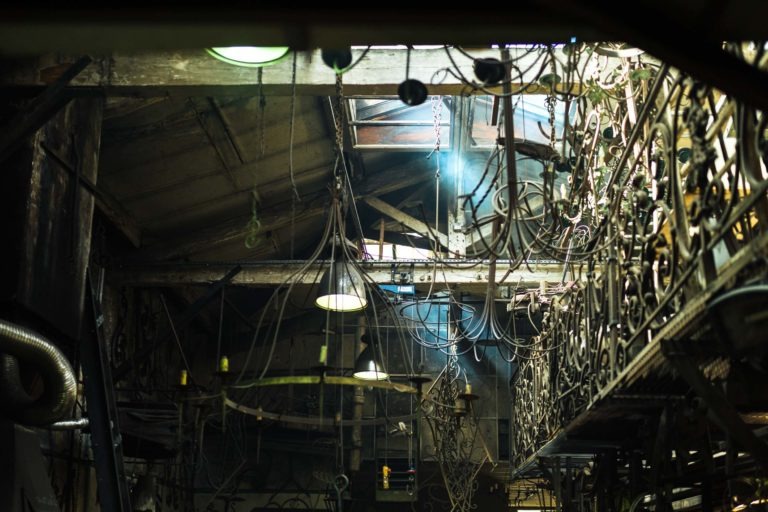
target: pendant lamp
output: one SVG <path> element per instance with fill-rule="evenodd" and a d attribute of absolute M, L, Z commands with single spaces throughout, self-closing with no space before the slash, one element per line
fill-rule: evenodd
<path fill-rule="evenodd" d="M 343 260 L 332 262 L 330 267 L 325 271 L 321 279 L 315 304 L 319 308 L 327 310 L 349 312 L 362 310 L 367 306 L 367 302 L 364 281 L 362 277 L 354 266 Z"/>
<path fill-rule="evenodd" d="M 378 359 L 376 350 L 372 344 L 368 344 L 359 355 L 356 361 L 353 376 L 362 380 L 385 380 L 390 377 L 383 365 Z M 361 339 L 362 343 L 368 343 L 369 339 L 367 335 L 363 335 Z"/>

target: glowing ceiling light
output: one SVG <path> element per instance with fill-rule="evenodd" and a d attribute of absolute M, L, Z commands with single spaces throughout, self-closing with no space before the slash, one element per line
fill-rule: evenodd
<path fill-rule="evenodd" d="M 364 309 L 367 304 L 365 287 L 363 278 L 353 266 L 344 261 L 336 261 L 325 271 L 321 279 L 315 305 L 322 309 L 336 311 L 358 311 Z"/>
<path fill-rule="evenodd" d="M 363 380 L 368 380 L 375 381 L 386 380 L 390 377 L 383 364 L 378 359 L 376 350 L 370 342 L 370 337 L 365 333 L 361 338 L 361 342 L 367 345 L 356 359 L 353 375 L 356 378 Z"/>
<path fill-rule="evenodd" d="M 276 63 L 287 55 L 290 51 L 290 47 L 265 47 L 237 46 L 235 47 L 216 47 L 207 49 L 208 53 L 214 57 L 224 62 L 238 66 L 251 67 L 258 67 L 267 66 Z"/>

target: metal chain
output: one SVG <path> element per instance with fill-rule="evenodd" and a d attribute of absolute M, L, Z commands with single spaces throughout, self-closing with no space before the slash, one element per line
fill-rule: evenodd
<path fill-rule="evenodd" d="M 345 202 L 343 197 L 345 193 L 343 165 L 343 141 L 342 118 L 341 114 L 342 110 L 343 92 L 343 88 L 342 75 L 337 72 L 335 86 L 335 101 L 330 101 L 333 117 L 335 133 L 335 138 L 333 146 L 334 162 L 333 172 L 334 178 L 333 188 L 334 187 L 333 195 L 345 205 Z"/>
<path fill-rule="evenodd" d="M 442 108 L 443 104 L 442 100 L 442 96 L 433 96 L 431 99 L 431 104 L 433 119 L 433 125 L 435 141 L 433 151 L 427 156 L 428 160 L 432 155 L 436 153 L 438 154 L 435 178 L 438 179 L 440 176 L 440 160 L 439 156 L 441 140 L 441 128 Z"/>
<path fill-rule="evenodd" d="M 433 124 L 435 139 L 435 143 L 434 150 L 438 152 L 440 151 L 441 136 L 440 129 L 441 125 L 442 109 L 443 102 L 441 96 L 433 96 L 431 100 L 431 104 L 433 119 Z"/>
<path fill-rule="evenodd" d="M 342 75 L 337 73 L 335 87 L 336 97 L 336 101 L 334 105 L 335 123 L 335 133 L 337 150 L 341 153 L 343 146 L 342 106 L 343 98 L 343 88 Z"/>
<path fill-rule="evenodd" d="M 553 150 L 555 147 L 556 136 L 555 121 L 555 113 L 557 101 L 555 94 L 556 70 L 555 59 L 551 57 L 550 64 L 552 79 L 551 77 L 550 91 L 545 100 L 546 105 L 549 116 L 550 130 L 550 146 Z"/>

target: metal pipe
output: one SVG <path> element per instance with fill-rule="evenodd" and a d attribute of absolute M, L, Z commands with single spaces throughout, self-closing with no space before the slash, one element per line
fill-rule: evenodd
<path fill-rule="evenodd" d="M 21 380 L 20 369 L 16 358 L 7 354 L 0 354 L 0 403 L 6 404 L 4 408 L 10 408 L 15 409 L 27 407 L 35 401 L 27 392 L 22 384 Z"/>
<path fill-rule="evenodd" d="M 45 384 L 43 393 L 39 398 L 31 400 L 25 392 L 16 398 L 16 404 L 3 404 L 2 413 L 19 423 L 30 425 L 48 425 L 69 415 L 76 398 L 76 381 L 72 368 L 64 354 L 48 340 L 34 331 L 0 319 L 0 352 L 17 359 L 34 365 L 42 376 Z M 9 389 L 18 391 L 20 386 L 18 367 L 5 356 L 0 371 L 3 376 L 3 383 L 15 382 Z"/>
<path fill-rule="evenodd" d="M 81 418 L 58 421 L 49 425 L 48 428 L 51 430 L 61 430 L 63 431 L 84 429 L 89 427 L 89 420 L 86 416 Z"/>
<path fill-rule="evenodd" d="M 507 177 L 509 200 L 509 211 L 512 212 L 517 206 L 517 179 L 516 156 L 514 126 L 514 110 L 512 104 L 511 93 L 511 76 L 512 68 L 508 63 L 505 67 L 505 78 L 502 89 L 504 95 L 502 99 L 504 118 L 504 140 L 505 154 L 507 169 Z M 504 62 L 510 62 L 510 56 L 509 49 L 506 48 L 502 50 L 502 58 Z"/>
<path fill-rule="evenodd" d="M 360 469 L 362 457 L 362 425 L 358 423 L 363 417 L 364 394 L 362 385 L 354 387 L 353 404 L 353 425 L 351 435 L 352 449 L 350 453 L 349 466 L 351 471 L 357 471 Z M 362 336 L 366 333 L 366 320 L 365 316 L 359 316 L 358 320 L 355 349 L 355 361 L 363 350 Z"/>

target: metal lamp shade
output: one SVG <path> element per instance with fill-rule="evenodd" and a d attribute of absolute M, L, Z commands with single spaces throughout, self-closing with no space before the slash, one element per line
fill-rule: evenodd
<path fill-rule="evenodd" d="M 389 376 L 382 364 L 379 364 L 374 356 L 374 352 L 371 346 L 369 345 L 361 352 L 356 361 L 353 375 L 356 378 L 363 380 L 386 380 Z"/>
<path fill-rule="evenodd" d="M 315 304 L 322 309 L 334 311 L 358 311 L 364 309 L 367 304 L 363 279 L 354 267 L 342 261 L 336 261 L 324 273 L 321 279 Z"/>

